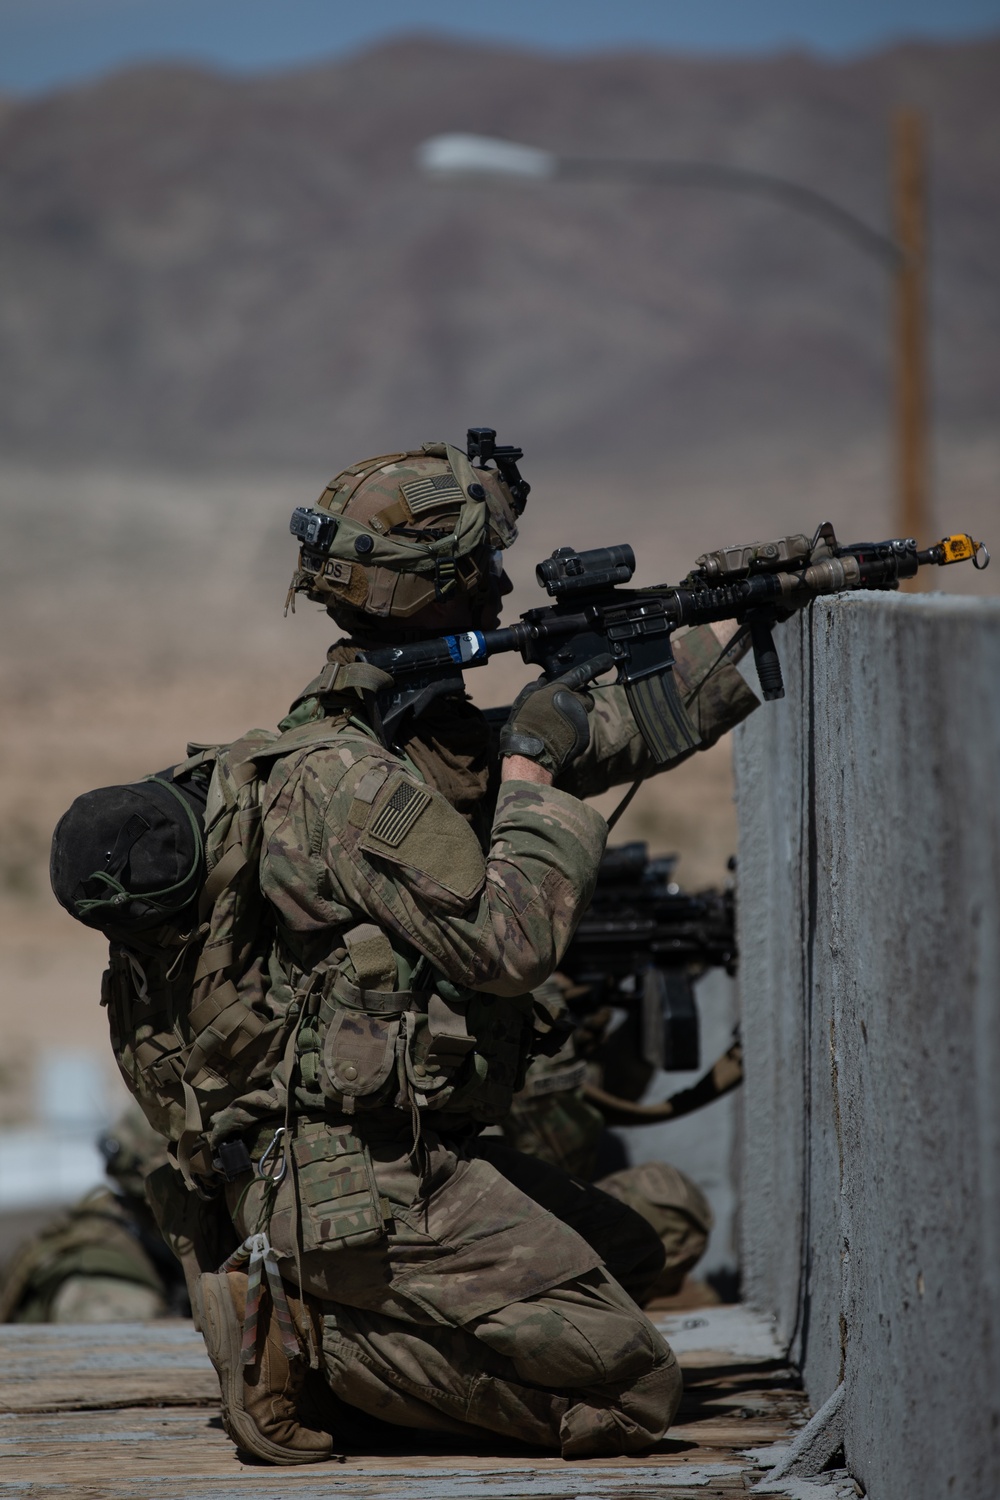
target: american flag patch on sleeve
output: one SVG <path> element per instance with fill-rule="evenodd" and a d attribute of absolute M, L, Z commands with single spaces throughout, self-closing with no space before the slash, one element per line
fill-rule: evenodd
<path fill-rule="evenodd" d="M 464 504 L 466 496 L 451 472 L 433 474 L 400 486 L 414 517 L 426 510 L 443 506 Z"/>
<path fill-rule="evenodd" d="M 371 836 L 392 848 L 397 848 L 431 801 L 431 791 L 411 782 L 403 781 L 398 784 L 382 805 L 368 831 Z"/>

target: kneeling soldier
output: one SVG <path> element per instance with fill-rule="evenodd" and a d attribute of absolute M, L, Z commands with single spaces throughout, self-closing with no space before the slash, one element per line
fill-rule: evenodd
<path fill-rule="evenodd" d="M 356 464 L 333 479 L 310 514 L 292 590 L 322 604 L 347 632 L 269 743 L 248 736 L 244 762 L 230 749 L 227 776 L 237 833 L 259 808 L 260 946 L 202 934 L 195 984 L 215 968 L 234 977 L 191 1004 L 183 1049 L 151 1046 L 157 1022 L 135 993 L 133 954 L 114 958 L 110 1008 L 116 1048 L 140 1095 L 159 1093 L 183 1171 L 202 1196 L 221 1185 L 239 1249 L 195 1286 L 196 1307 L 222 1385 L 226 1426 L 240 1446 L 274 1463 L 322 1459 L 344 1405 L 394 1425 L 469 1437 L 488 1430 L 573 1457 L 640 1452 L 662 1437 L 675 1413 L 682 1383 L 673 1354 L 637 1305 L 664 1265 L 658 1234 L 627 1205 L 479 1132 L 503 1119 L 523 1081 L 533 1042 L 531 991 L 554 972 L 593 889 L 608 827 L 582 799 L 657 771 L 619 686 L 586 686 L 587 673 L 521 695 L 496 745 L 486 720 L 466 698 L 460 669 L 401 691 L 358 655 L 363 649 L 494 627 L 507 582 L 500 563 L 527 490 L 514 470 L 473 469 L 465 452 L 437 443 Z M 714 741 L 756 705 L 709 628 L 677 643 L 676 743 L 667 765 Z M 211 855 L 205 890 L 214 898 L 241 869 L 237 844 Z M 175 1244 L 184 1239 L 183 1214 L 163 1198 L 160 1217 Z M 223 803 L 216 778 L 207 792 L 206 826 Z M 324 1383 L 306 1410 L 307 1362 Z M 188 1268 L 212 1265 L 188 1234 Z M 238 948 L 246 972 L 228 969 Z M 139 970 L 149 1001 L 150 965 Z"/>

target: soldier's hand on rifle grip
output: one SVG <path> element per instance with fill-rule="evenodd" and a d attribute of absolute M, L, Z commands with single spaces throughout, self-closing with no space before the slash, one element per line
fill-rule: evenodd
<path fill-rule="evenodd" d="M 526 686 L 514 702 L 507 722 L 501 732 L 499 748 L 503 757 L 521 757 L 536 763 L 553 777 L 587 748 L 590 739 L 589 714 L 595 705 L 592 696 L 580 690 L 590 679 L 608 670 L 614 664 L 611 656 L 601 656 L 581 665 L 551 682 L 541 680 Z"/>

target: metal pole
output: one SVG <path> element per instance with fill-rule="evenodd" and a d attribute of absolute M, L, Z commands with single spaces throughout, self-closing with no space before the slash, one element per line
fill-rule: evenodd
<path fill-rule="evenodd" d="M 916 537 L 921 546 L 929 543 L 927 406 L 925 332 L 926 265 L 925 151 L 923 119 L 917 111 L 903 108 L 896 113 L 893 123 L 893 157 L 894 237 L 903 253 L 895 275 L 895 357 L 898 520 L 898 535 Z"/>

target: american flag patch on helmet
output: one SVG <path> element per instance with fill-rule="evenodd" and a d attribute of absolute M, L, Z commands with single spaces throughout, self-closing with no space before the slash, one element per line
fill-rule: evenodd
<path fill-rule="evenodd" d="M 401 488 L 412 514 L 416 516 L 424 511 L 443 506 L 464 504 L 465 494 L 452 473 L 436 473 L 404 484 Z"/>
<path fill-rule="evenodd" d="M 369 830 L 370 835 L 391 847 L 396 848 L 412 828 L 431 800 L 431 794 L 426 788 L 404 781 L 395 788 L 383 804 Z"/>

